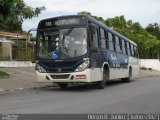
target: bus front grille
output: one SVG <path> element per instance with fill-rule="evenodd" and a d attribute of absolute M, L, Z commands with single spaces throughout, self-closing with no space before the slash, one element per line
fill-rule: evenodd
<path fill-rule="evenodd" d="M 51 75 L 52 79 L 68 79 L 70 75 L 71 74 L 68 74 L 64 75 Z"/>

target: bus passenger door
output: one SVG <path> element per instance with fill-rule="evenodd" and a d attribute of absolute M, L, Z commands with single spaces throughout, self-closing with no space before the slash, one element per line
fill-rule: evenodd
<path fill-rule="evenodd" d="M 94 81 L 98 81 L 102 79 L 101 77 L 100 66 L 100 53 L 99 44 L 98 27 L 97 29 L 96 25 L 92 24 L 90 26 L 90 45 L 91 61 L 91 78 L 92 76 L 91 80 Z"/>

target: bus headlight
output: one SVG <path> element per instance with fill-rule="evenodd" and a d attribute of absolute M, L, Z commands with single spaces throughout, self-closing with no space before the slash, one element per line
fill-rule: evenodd
<path fill-rule="evenodd" d="M 36 70 L 38 70 L 38 72 L 42 73 L 46 73 L 46 71 L 43 67 L 38 64 L 36 64 Z"/>
<path fill-rule="evenodd" d="M 89 67 L 90 63 L 90 61 L 88 60 L 86 61 L 85 61 L 79 66 L 77 68 L 75 71 L 75 72 L 79 72 L 84 70 Z"/>

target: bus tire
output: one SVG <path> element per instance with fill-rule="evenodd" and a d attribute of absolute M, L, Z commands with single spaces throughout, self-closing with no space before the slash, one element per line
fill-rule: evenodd
<path fill-rule="evenodd" d="M 106 83 L 107 83 L 109 77 L 108 70 L 105 70 L 104 68 L 103 73 L 103 80 L 102 81 L 98 81 L 97 84 L 97 88 L 100 89 L 104 89 L 106 87 Z"/>
<path fill-rule="evenodd" d="M 121 81 L 124 83 L 129 83 L 131 81 L 132 75 L 132 70 L 130 66 L 129 70 L 129 74 L 127 78 L 121 78 Z"/>
<path fill-rule="evenodd" d="M 58 86 L 63 89 L 66 89 L 68 87 L 68 83 L 58 83 Z"/>

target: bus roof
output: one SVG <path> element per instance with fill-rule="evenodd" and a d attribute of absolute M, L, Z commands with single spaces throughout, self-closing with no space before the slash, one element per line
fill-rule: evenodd
<path fill-rule="evenodd" d="M 92 17 L 88 15 L 67 15 L 63 16 L 59 16 L 45 19 L 41 20 L 40 22 L 46 21 L 47 20 L 56 19 L 60 18 L 58 19 L 65 18 L 69 17 L 67 18 L 72 17 L 83 17 L 87 18 L 87 20 L 92 22 L 98 25 L 102 28 L 107 29 L 107 31 L 111 32 L 112 33 L 125 40 L 126 40 L 131 43 L 137 46 L 137 44 L 131 40 L 121 34 L 117 32 L 111 28 L 105 25 L 99 21 Z"/>

